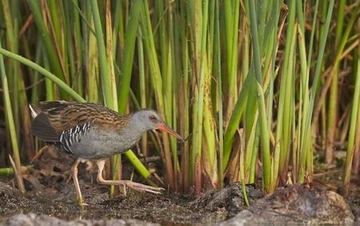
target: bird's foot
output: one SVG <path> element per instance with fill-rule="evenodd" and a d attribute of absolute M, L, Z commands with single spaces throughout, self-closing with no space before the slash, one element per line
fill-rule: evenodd
<path fill-rule="evenodd" d="M 145 192 L 147 192 L 155 194 L 161 194 L 161 191 L 164 191 L 165 189 L 161 187 L 155 187 L 143 184 L 130 181 L 126 181 L 126 186 L 133 189 L 134 190 Z"/>
<path fill-rule="evenodd" d="M 155 187 L 139 183 L 128 180 L 99 180 L 97 181 L 101 184 L 110 185 L 123 185 L 134 190 L 143 192 L 147 192 L 155 194 L 161 194 L 161 190 L 162 191 L 166 189 L 159 187 Z"/>
<path fill-rule="evenodd" d="M 81 197 L 77 199 L 77 202 L 79 206 L 83 209 L 85 207 L 89 205 L 83 201 L 85 200 Z"/>

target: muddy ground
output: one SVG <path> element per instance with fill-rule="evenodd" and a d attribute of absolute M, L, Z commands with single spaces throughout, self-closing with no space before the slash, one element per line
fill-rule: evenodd
<path fill-rule="evenodd" d="M 351 194 L 346 200 L 336 193 L 340 183 L 340 171 L 336 168 L 315 174 L 313 184 L 293 185 L 280 189 L 272 195 L 265 197 L 257 185 L 247 185 L 246 190 L 249 197 L 250 207 L 245 205 L 240 184 L 234 183 L 221 190 L 208 192 L 198 197 L 187 196 L 165 192 L 159 195 L 138 192 L 128 189 L 126 195 L 119 194 L 112 198 L 109 197 L 109 187 L 96 184 L 96 171 L 84 164 L 80 168 L 79 178 L 82 192 L 87 205 L 82 208 L 77 205 L 75 189 L 70 176 L 70 170 L 72 159 L 56 153 L 48 152 L 42 155 L 24 175 L 27 192 L 23 195 L 16 188 L 13 176 L 0 178 L 0 223 L 8 225 L 50 225 L 54 224 L 63 225 L 78 223 L 88 225 L 109 225 L 110 220 L 121 219 L 127 225 L 145 225 L 149 222 L 164 225 L 233 225 L 240 222 L 249 225 L 256 223 L 262 224 L 271 222 L 275 224 L 280 223 L 359 223 L 359 201 L 360 192 L 357 178 L 353 179 L 351 186 Z M 121 224 L 117 220 L 114 225 Z"/>

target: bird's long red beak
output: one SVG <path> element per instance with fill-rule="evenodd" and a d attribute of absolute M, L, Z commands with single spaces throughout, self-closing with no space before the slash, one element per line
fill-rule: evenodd
<path fill-rule="evenodd" d="M 157 126 L 158 129 L 166 132 L 177 138 L 177 139 L 184 140 L 180 135 L 171 129 L 165 124 L 163 123 L 159 123 Z"/>

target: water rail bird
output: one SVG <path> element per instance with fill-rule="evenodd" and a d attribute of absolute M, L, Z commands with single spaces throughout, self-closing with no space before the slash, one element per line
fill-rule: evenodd
<path fill-rule="evenodd" d="M 161 118 L 158 113 L 150 109 L 144 109 L 130 114 L 122 115 L 113 110 L 101 105 L 92 103 L 82 103 L 62 101 L 46 101 L 40 102 L 34 105 L 30 104 L 29 106 L 34 119 L 31 128 L 33 135 L 49 144 L 61 149 L 76 156 L 77 159 L 72 167 L 72 175 L 79 204 L 84 205 L 78 179 L 78 167 L 79 163 L 89 160 L 95 160 L 98 167 L 97 181 L 101 184 L 112 185 L 123 185 L 138 191 L 144 191 L 157 194 L 164 188 L 150 186 L 128 180 L 105 180 L 102 174 L 106 159 L 116 154 L 120 154 L 125 152 L 135 145 L 140 139 L 143 133 L 150 130 L 161 130 L 166 132 L 183 141 L 184 139 L 177 133 L 171 129 L 166 124 Z"/>

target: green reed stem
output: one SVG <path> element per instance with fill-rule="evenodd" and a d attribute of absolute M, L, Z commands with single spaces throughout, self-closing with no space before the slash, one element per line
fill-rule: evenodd
<path fill-rule="evenodd" d="M 156 54 L 157 52 L 155 47 L 154 36 L 152 29 L 150 15 L 148 9 L 147 1 L 143 1 L 142 7 L 142 11 L 140 19 L 140 23 L 144 40 L 145 53 L 147 58 L 147 62 L 149 66 L 150 77 L 149 76 L 154 93 L 155 100 L 159 114 L 167 120 L 169 113 L 171 117 L 171 111 L 166 109 L 165 98 L 164 93 L 165 87 L 163 86 L 164 82 L 160 69 L 159 62 Z M 173 164 L 171 154 L 170 146 L 169 137 L 167 133 L 163 133 L 163 145 L 164 155 L 166 167 L 166 174 L 169 185 L 172 191 L 175 189 L 175 181 L 173 169 Z M 169 121 L 166 123 L 170 123 Z"/>
<path fill-rule="evenodd" d="M 102 27 L 98 5 L 96 0 L 91 0 L 91 5 L 92 13 L 94 20 L 95 34 L 97 42 L 98 52 L 100 67 L 101 82 L 105 103 L 105 105 L 112 109 L 116 109 L 116 105 L 113 104 L 117 102 L 116 100 L 117 94 L 113 91 L 116 90 L 113 73 L 109 69 L 112 62 L 108 62 L 107 56 L 109 56 L 106 50 L 105 45 L 105 37 L 103 32 Z M 109 33 L 107 37 L 112 36 Z M 112 45 L 109 45 L 109 48 L 112 48 Z"/>
<path fill-rule="evenodd" d="M 334 0 L 330 0 L 330 3 L 328 7 L 328 11 L 326 19 L 324 26 L 324 31 L 320 41 L 319 52 L 318 56 L 317 61 L 313 82 L 313 89 L 311 93 L 310 100 L 309 110 L 306 116 L 305 120 L 306 125 L 304 127 L 304 133 L 305 135 L 302 140 L 301 144 L 301 148 L 309 147 L 308 143 L 309 141 L 308 137 L 310 133 L 311 123 L 311 118 L 313 114 L 314 104 L 316 96 L 318 85 L 320 78 L 322 65 L 324 54 L 325 46 L 328 35 L 332 14 L 334 4 Z M 305 149 L 301 149 L 300 158 L 300 162 L 298 182 L 302 183 L 304 180 L 306 172 L 306 163 L 310 168 L 313 165 L 308 165 L 309 161 L 307 159 L 312 157 L 311 152 L 310 154 L 311 149 L 307 148 Z M 318 15 L 315 12 L 314 16 Z M 308 60 L 312 60 L 309 57 Z"/>
<path fill-rule="evenodd" d="M 128 98 L 129 94 L 131 77 L 134 57 L 135 45 L 136 41 L 137 31 L 139 27 L 139 18 L 143 2 L 141 0 L 137 1 L 133 1 L 131 5 L 129 17 L 126 28 L 125 42 L 124 47 L 123 60 L 121 66 L 121 71 L 122 73 L 120 79 L 120 85 L 118 91 L 119 98 L 118 99 L 118 107 L 120 113 L 124 113 L 128 104 Z"/>
<path fill-rule="evenodd" d="M 28 66 L 33 69 L 44 75 L 44 76 L 52 81 L 65 91 L 73 98 L 77 101 L 80 102 L 85 102 L 85 100 L 77 93 L 72 89 L 64 82 L 56 76 L 44 68 L 33 62 L 19 55 L 6 50 L 0 47 L 0 54 L 1 54 L 19 62 L 23 64 Z"/>
<path fill-rule="evenodd" d="M 39 30 L 40 35 L 44 43 L 45 48 L 47 52 L 49 61 L 52 68 L 53 73 L 57 75 L 60 79 L 68 83 L 69 81 L 65 79 L 65 77 L 63 69 L 61 65 L 57 54 L 56 53 L 55 46 L 52 41 L 52 39 L 50 33 L 47 28 L 42 17 L 42 13 L 40 9 L 40 1 L 36 0 L 29 0 L 27 1 L 34 18 L 34 20 Z"/>
<path fill-rule="evenodd" d="M 360 110 L 360 106 L 359 102 L 360 96 L 360 59 L 358 59 L 357 66 L 357 73 L 355 79 L 355 86 L 353 102 L 352 106 L 350 123 L 349 136 L 347 151 L 346 157 L 343 174 L 343 185 L 347 191 L 349 189 L 349 185 L 351 177 L 351 170 L 353 159 L 355 148 L 355 137 L 357 126 L 360 123 L 357 123 L 359 117 L 358 117 Z"/>
<path fill-rule="evenodd" d="M 16 133 L 16 128 L 15 126 L 13 113 L 9 92 L 9 88 L 8 83 L 7 74 L 5 70 L 5 67 L 3 55 L 0 51 L 0 76 L 3 89 L 3 96 L 4 100 L 6 121 L 8 129 L 10 133 L 10 136 L 13 153 L 15 161 L 15 166 L 20 174 L 22 173 L 21 166 L 21 162 L 19 149 L 17 136 Z M 21 192 L 25 193 L 25 188 L 24 183 L 22 177 L 22 175 L 18 175 L 17 178 L 18 188 Z M 0 50 L 2 49 L 1 46 L 1 41 L 0 44 Z"/>
<path fill-rule="evenodd" d="M 263 169 L 263 179 L 264 187 L 267 192 L 271 192 L 273 190 L 271 187 L 271 167 L 269 129 L 267 126 L 267 122 L 265 102 L 264 93 L 262 86 L 262 74 L 260 57 L 259 40 L 257 24 L 257 18 L 255 10 L 255 3 L 251 0 L 249 0 L 250 18 L 250 25 L 253 36 L 253 43 L 254 59 L 255 73 L 257 92 L 258 100 L 259 114 L 261 134 L 262 151 Z"/>

